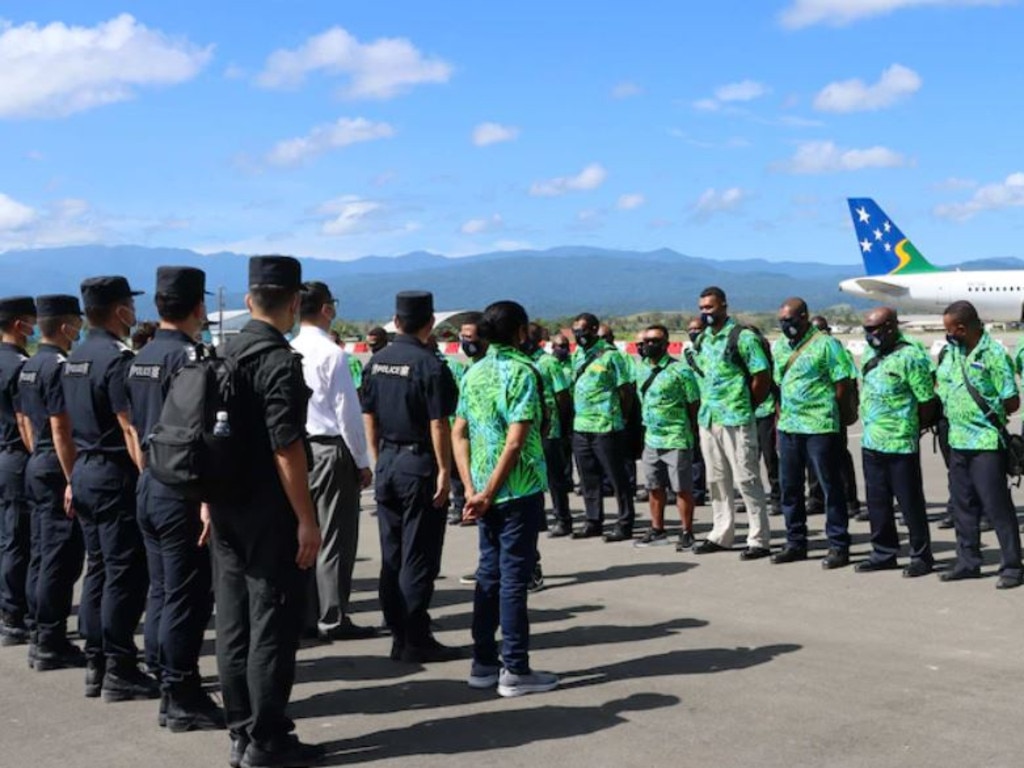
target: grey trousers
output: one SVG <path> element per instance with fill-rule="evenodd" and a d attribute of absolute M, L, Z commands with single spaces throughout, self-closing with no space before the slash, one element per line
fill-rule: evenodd
<path fill-rule="evenodd" d="M 317 617 L 318 630 L 326 631 L 339 626 L 347 614 L 358 542 L 360 498 L 359 472 L 346 445 L 339 437 L 336 443 L 312 442 L 314 460 L 310 478 L 310 490 L 316 508 L 322 539 L 322 545 L 316 563 L 316 590 L 319 606 Z"/>

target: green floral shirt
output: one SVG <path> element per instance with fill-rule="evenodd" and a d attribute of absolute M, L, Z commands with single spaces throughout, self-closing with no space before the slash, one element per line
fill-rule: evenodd
<path fill-rule="evenodd" d="M 468 423 L 471 471 L 474 487 L 483 491 L 495 469 L 505 446 L 509 425 L 528 421 L 532 423 L 520 456 L 504 484 L 497 492 L 492 503 L 498 504 L 544 492 L 547 487 L 547 474 L 540 432 L 542 409 L 533 362 L 523 353 L 505 345 L 492 344 L 483 358 L 469 367 L 464 376 L 456 416 Z"/>
<path fill-rule="evenodd" d="M 363 363 L 353 355 L 348 355 L 348 366 L 354 384 L 357 390 L 361 388 L 363 372 Z"/>
<path fill-rule="evenodd" d="M 997 450 L 1000 446 L 999 432 L 990 423 L 971 395 L 964 381 L 964 373 L 1002 424 L 1008 421 L 1003 402 L 1018 395 L 1014 372 L 1014 364 L 1008 353 L 991 339 L 986 331 L 972 353 L 966 355 L 962 346 L 948 345 L 937 371 L 938 389 L 949 424 L 949 445 L 957 450 Z"/>
<path fill-rule="evenodd" d="M 776 381 L 780 390 L 780 414 L 777 430 L 795 434 L 819 434 L 838 433 L 840 428 L 839 410 L 836 398 L 836 383 L 857 377 L 850 358 L 837 339 L 812 328 L 800 343 L 806 346 L 783 376 L 787 361 L 797 352 L 784 337 L 777 340 L 772 347 Z"/>
<path fill-rule="evenodd" d="M 622 430 L 624 425 L 619 388 L 633 382 L 627 359 L 612 345 L 599 339 L 589 350 L 577 349 L 573 356 L 573 394 L 575 409 L 574 430 L 578 432 L 605 433 Z M 584 366 L 589 360 L 593 360 L 584 371 Z"/>
<path fill-rule="evenodd" d="M 561 425 L 556 395 L 569 390 L 569 384 L 561 364 L 551 355 L 539 349 L 530 357 L 541 376 L 544 386 L 545 406 L 548 412 L 550 425 L 547 437 L 551 439 L 559 439 L 562 435 Z"/>
<path fill-rule="evenodd" d="M 1013 355 L 1014 368 L 1018 375 L 1024 376 L 1024 336 L 1018 342 Z"/>
<path fill-rule="evenodd" d="M 935 398 L 935 383 L 930 356 L 921 347 L 900 336 L 900 341 L 904 343 L 886 355 L 865 375 L 870 360 L 876 359 L 876 352 L 868 346 L 862 357 L 860 395 L 860 419 L 863 426 L 862 446 L 866 449 L 889 454 L 911 454 L 919 451 L 919 421 L 918 404 L 927 402 Z"/>
<path fill-rule="evenodd" d="M 637 380 L 638 394 L 641 399 L 642 418 L 645 429 L 645 446 L 656 449 L 692 449 L 694 445 L 694 436 L 690 418 L 690 405 L 699 402 L 700 396 L 696 378 L 689 367 L 665 354 L 655 366 L 650 360 L 644 360 L 639 367 Z M 649 379 L 651 383 L 645 394 L 639 391 Z M 661 370 L 654 378 L 650 379 L 656 367 Z"/>
<path fill-rule="evenodd" d="M 754 416 L 749 387 L 743 371 L 727 354 L 728 338 L 736 322 L 730 318 L 717 333 L 707 327 L 699 338 L 700 349 L 695 358 L 705 374 L 701 380 L 701 404 L 698 421 L 702 427 L 708 427 L 713 423 L 725 426 L 739 426 L 749 423 Z M 738 352 L 746 364 L 751 377 L 768 370 L 768 361 L 757 335 L 750 330 L 744 329 L 737 339 Z"/>

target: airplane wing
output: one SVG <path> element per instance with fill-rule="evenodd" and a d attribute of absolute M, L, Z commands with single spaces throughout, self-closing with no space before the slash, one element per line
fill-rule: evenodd
<path fill-rule="evenodd" d="M 853 281 L 866 292 L 878 293 L 895 297 L 904 296 L 908 294 L 908 288 L 877 278 L 858 278 Z"/>

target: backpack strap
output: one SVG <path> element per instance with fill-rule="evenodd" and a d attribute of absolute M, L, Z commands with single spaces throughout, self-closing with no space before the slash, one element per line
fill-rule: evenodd
<path fill-rule="evenodd" d="M 603 349 L 596 355 L 586 360 L 582 366 L 577 370 L 574 371 L 573 384 L 575 386 L 586 371 L 594 362 L 606 354 L 610 350 Z"/>
<path fill-rule="evenodd" d="M 866 378 L 869 372 L 873 370 L 890 354 L 904 347 L 910 346 L 909 342 L 903 341 L 902 340 L 897 342 L 893 349 L 886 355 L 883 356 L 877 355 L 864 364 L 862 370 L 862 378 Z"/>
<path fill-rule="evenodd" d="M 652 385 L 657 376 L 662 372 L 667 369 L 667 367 L 677 360 L 669 356 L 667 364 L 659 367 L 656 365 L 644 383 L 639 390 L 641 397 L 645 395 Z"/>
<path fill-rule="evenodd" d="M 811 346 L 812 340 L 817 334 L 808 334 L 794 350 L 789 357 L 784 365 L 780 379 L 780 384 L 797 359 L 805 350 Z"/>
<path fill-rule="evenodd" d="M 696 375 L 703 379 L 704 373 L 697 362 L 696 353 L 700 351 L 695 349 L 697 344 L 695 344 L 683 352 L 689 365 Z"/>
<path fill-rule="evenodd" d="M 1005 425 L 989 404 L 971 382 L 968 376 L 966 365 L 966 358 L 963 358 L 960 366 L 964 384 L 972 398 L 982 414 L 992 427 L 996 429 L 1004 448 L 1008 447 L 1010 443 L 1010 436 Z"/>

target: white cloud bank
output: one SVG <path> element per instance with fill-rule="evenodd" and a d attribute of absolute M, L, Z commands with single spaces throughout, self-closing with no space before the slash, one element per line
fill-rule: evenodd
<path fill-rule="evenodd" d="M 278 142 L 268 154 L 266 160 L 268 164 L 281 167 L 294 166 L 300 164 L 326 152 L 358 143 L 372 141 L 391 137 L 395 135 L 395 129 L 388 123 L 376 123 L 361 118 L 341 118 L 333 123 L 314 127 L 306 136 L 292 138 Z"/>
<path fill-rule="evenodd" d="M 1014 0 L 794 0 L 791 4 L 780 13 L 780 20 L 783 26 L 792 29 L 797 29 L 822 24 L 834 26 L 843 26 L 866 19 L 890 14 L 903 9 L 930 6 L 959 6 L 963 7 L 984 6 L 997 6 L 1010 4 Z"/>
<path fill-rule="evenodd" d="M 880 110 L 891 106 L 917 92 L 922 86 L 922 79 L 915 71 L 899 64 L 894 64 L 882 72 L 878 83 L 868 84 L 858 78 L 830 83 L 817 94 L 814 101 L 815 109 L 826 112 L 843 113 Z"/>
<path fill-rule="evenodd" d="M 854 148 L 849 149 L 840 147 L 830 141 L 813 141 L 800 144 L 795 153 L 790 159 L 776 165 L 776 170 L 799 175 L 808 175 L 860 170 L 870 168 L 893 168 L 908 165 L 906 156 L 886 147 L 876 146 L 862 149 Z"/>
<path fill-rule="evenodd" d="M 571 191 L 587 191 L 599 188 L 607 178 L 607 172 L 603 166 L 597 163 L 592 163 L 584 168 L 581 172 L 573 176 L 557 177 L 545 181 L 537 182 L 531 185 L 530 192 L 531 196 L 548 197 L 554 197 L 563 195 Z"/>

